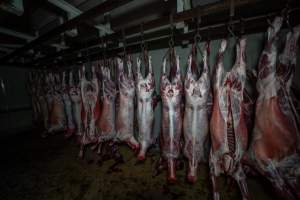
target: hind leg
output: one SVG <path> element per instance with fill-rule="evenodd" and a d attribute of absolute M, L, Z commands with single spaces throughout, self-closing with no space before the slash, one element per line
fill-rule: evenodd
<path fill-rule="evenodd" d="M 210 174 L 209 173 L 210 177 L 213 191 L 213 199 L 216 200 L 220 200 L 219 188 L 219 184 L 218 177 L 219 179 L 219 174 L 217 170 L 217 167 L 215 162 L 213 162 L 212 155 L 210 155 L 209 158 Z"/>
<path fill-rule="evenodd" d="M 233 174 L 233 178 L 237 181 L 238 184 L 243 197 L 243 200 L 247 200 L 251 199 L 250 196 L 248 189 L 247 183 L 246 180 L 246 176 L 241 165 L 242 164 L 240 164 L 237 169 L 237 171 Z"/>
<path fill-rule="evenodd" d="M 277 193 L 280 196 L 284 199 L 286 199 L 293 200 L 297 198 L 292 194 L 291 188 L 290 190 L 289 184 L 288 186 L 285 181 L 275 166 L 270 162 L 267 168 L 265 169 L 267 170 L 265 174 L 267 179 L 271 182 Z"/>

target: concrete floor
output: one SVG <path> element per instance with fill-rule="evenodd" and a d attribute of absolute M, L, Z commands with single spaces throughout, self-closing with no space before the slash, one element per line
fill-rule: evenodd
<path fill-rule="evenodd" d="M 207 167 L 201 166 L 199 170 L 199 177 L 197 182 L 194 186 L 185 182 L 185 168 L 177 172 L 178 182 L 173 185 L 167 185 L 165 172 L 154 177 L 154 166 L 159 156 L 158 152 L 150 153 L 145 163 L 141 164 L 137 164 L 134 154 L 125 146 L 121 146 L 121 152 L 124 158 L 125 163 L 117 165 L 116 169 L 110 170 L 115 161 L 110 160 L 101 164 L 97 163 L 97 157 L 89 151 L 87 152 L 84 160 L 77 159 L 78 147 L 73 141 L 63 139 L 62 135 L 51 136 L 45 139 L 40 138 L 37 133 L 24 133 L 24 134 L 7 138 L 1 139 L 0 144 L 1 155 L 0 160 L 0 199 L 7 200 L 14 199 L 31 200 L 82 200 L 87 199 L 91 200 L 114 199 L 137 199 L 141 200 L 160 199 L 204 199 L 212 199 Z M 269 184 L 258 182 L 258 179 L 248 179 L 249 188 L 254 200 L 273 199 L 270 189 L 265 187 Z M 229 188 L 223 178 L 221 195 L 223 199 L 242 199 L 236 184 Z"/>

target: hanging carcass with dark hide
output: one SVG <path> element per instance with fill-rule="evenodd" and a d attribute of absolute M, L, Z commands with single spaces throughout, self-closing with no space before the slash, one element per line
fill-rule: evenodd
<path fill-rule="evenodd" d="M 76 84 L 74 73 L 71 71 L 70 70 L 69 77 L 69 94 L 72 105 L 72 116 L 74 124 L 75 124 L 76 130 L 75 134 L 76 140 L 79 143 L 81 143 L 82 135 L 83 131 L 82 124 L 82 101 L 80 84 L 81 76 L 80 70 L 78 70 L 78 80 Z"/>
<path fill-rule="evenodd" d="M 41 83 L 42 77 L 41 78 L 41 73 L 31 71 L 28 75 L 28 79 L 26 83 L 26 87 L 27 91 L 30 96 L 31 100 L 32 112 L 33 110 L 32 116 L 32 120 L 35 125 L 36 125 L 40 122 L 40 118 L 42 118 L 41 108 L 39 100 L 39 92 L 40 92 L 42 87 Z M 4 89 L 3 84 L 2 88 L 3 87 L 2 89 Z"/>
<path fill-rule="evenodd" d="M 75 126 L 73 121 L 72 110 L 72 105 L 71 100 L 69 95 L 69 91 L 70 87 L 69 86 L 66 82 L 66 73 L 64 70 L 63 74 L 62 85 L 62 95 L 64 106 L 64 108 L 66 116 L 66 122 L 67 120 L 66 126 L 66 130 L 65 137 L 68 138 L 73 135 L 73 134 L 75 131 Z"/>
<path fill-rule="evenodd" d="M 95 124 L 97 120 L 98 116 L 99 106 L 98 100 L 99 92 L 98 80 L 95 72 L 95 68 L 96 67 L 92 66 L 92 77 L 90 81 L 86 79 L 85 71 L 85 67 L 83 67 L 82 77 L 81 82 L 81 92 L 84 112 L 83 117 L 83 128 L 84 126 L 83 134 L 81 142 L 81 146 L 80 150 L 79 157 L 83 157 L 84 146 L 89 144 L 96 143 L 97 143 L 98 139 L 95 128 Z"/>

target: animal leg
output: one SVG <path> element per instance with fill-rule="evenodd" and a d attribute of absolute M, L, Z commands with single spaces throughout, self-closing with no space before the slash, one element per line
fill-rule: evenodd
<path fill-rule="evenodd" d="M 211 156 L 213 155 L 210 155 L 209 158 L 210 172 L 210 176 L 213 192 L 213 199 L 216 200 L 220 200 L 219 187 L 219 183 L 218 179 L 219 175 L 216 169 L 216 164 L 213 162 Z"/>
<path fill-rule="evenodd" d="M 236 180 L 238 184 L 243 197 L 243 200 L 247 200 L 251 199 L 250 197 L 250 193 L 249 193 L 247 184 L 246 180 L 246 176 L 241 165 L 239 165 L 237 170 L 233 175 L 234 179 Z"/>

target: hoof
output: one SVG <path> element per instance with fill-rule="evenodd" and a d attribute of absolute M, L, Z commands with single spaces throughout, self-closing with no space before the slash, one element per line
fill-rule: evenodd
<path fill-rule="evenodd" d="M 145 160 L 145 156 L 143 155 L 138 155 L 137 159 L 140 161 L 144 161 Z"/>
<path fill-rule="evenodd" d="M 82 159 L 83 159 L 83 151 L 80 151 L 78 155 L 79 158 Z"/>
<path fill-rule="evenodd" d="M 197 177 L 196 176 L 188 175 L 187 178 L 188 182 L 193 184 L 196 183 L 197 179 Z"/>
<path fill-rule="evenodd" d="M 176 181 L 176 177 L 172 176 L 167 178 L 168 182 L 172 184 L 176 183 L 177 179 Z"/>

